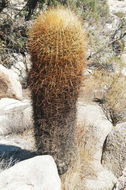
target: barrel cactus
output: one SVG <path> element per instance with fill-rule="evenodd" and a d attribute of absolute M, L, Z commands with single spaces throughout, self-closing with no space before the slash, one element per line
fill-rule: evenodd
<path fill-rule="evenodd" d="M 57 164 L 60 174 L 63 174 L 67 169 L 73 159 L 75 148 L 74 139 L 74 135 L 76 123 L 76 103 L 82 78 L 82 74 L 83 68 L 86 63 L 85 58 L 85 36 L 81 21 L 79 19 L 73 12 L 68 9 L 62 8 L 53 8 L 55 9 L 50 9 L 38 16 L 29 32 L 28 48 L 31 56 L 32 63 L 32 67 L 29 73 L 29 85 L 31 89 L 32 94 L 33 106 L 34 128 L 35 133 L 36 145 L 37 149 L 40 154 L 49 154 L 53 156 Z"/>

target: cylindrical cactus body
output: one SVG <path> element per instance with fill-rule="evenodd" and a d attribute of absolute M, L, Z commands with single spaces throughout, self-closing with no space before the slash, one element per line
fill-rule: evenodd
<path fill-rule="evenodd" d="M 55 8 L 47 11 L 38 17 L 34 23 L 30 31 L 29 36 L 29 40 L 28 44 L 30 55 L 31 53 L 32 66 L 31 70 L 29 74 L 29 83 L 32 93 L 33 104 L 34 118 L 34 126 L 35 132 L 36 144 L 38 151 L 42 154 L 49 154 L 53 156 L 56 161 L 58 168 L 60 173 L 64 173 L 71 161 L 74 150 L 74 134 L 76 122 L 76 103 L 78 96 L 80 84 L 81 84 L 83 67 L 85 63 L 85 35 L 83 30 L 82 25 L 77 16 L 68 9 L 60 8 Z"/>

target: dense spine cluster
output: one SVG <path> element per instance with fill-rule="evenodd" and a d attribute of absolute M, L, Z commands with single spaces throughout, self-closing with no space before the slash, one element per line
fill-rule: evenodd
<path fill-rule="evenodd" d="M 36 146 L 39 153 L 44 154 L 49 154 L 53 156 L 56 161 L 58 168 L 60 173 L 64 173 L 67 169 L 71 161 L 74 150 L 74 134 L 76 123 L 76 103 L 82 78 L 82 74 L 83 68 L 85 64 L 85 36 L 82 25 L 77 16 L 68 9 L 60 8 L 51 9 L 42 14 L 37 18 L 32 27 L 29 33 L 29 37 L 28 46 L 30 54 L 31 54 L 32 66 L 31 70 L 29 74 L 29 83 L 32 93 L 33 106 L 34 114 L 34 126 L 36 141 Z"/>

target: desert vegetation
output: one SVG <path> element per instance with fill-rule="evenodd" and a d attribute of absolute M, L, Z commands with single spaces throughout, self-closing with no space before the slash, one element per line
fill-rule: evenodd
<path fill-rule="evenodd" d="M 114 127 L 121 122 L 126 122 L 126 105 L 125 101 L 126 87 L 126 47 L 126 15 L 122 12 L 118 12 L 112 17 L 106 0 L 101 1 L 87 0 L 25 0 L 13 1 L 2 0 L 0 3 L 0 63 L 8 69 L 14 68 L 20 77 L 23 90 L 23 96 L 31 87 L 34 113 L 34 125 L 38 127 L 34 129 L 37 151 L 41 154 L 51 154 L 55 158 L 60 174 L 66 173 L 61 176 L 63 188 L 63 190 L 83 190 L 83 180 L 91 175 L 95 174 L 94 170 L 89 164 L 92 159 L 92 155 L 84 149 L 85 134 L 88 130 L 85 123 L 76 123 L 76 103 L 80 101 L 86 104 L 91 104 L 100 106 L 105 115 L 105 119 L 109 120 Z M 53 19 L 57 17 L 53 11 L 45 22 L 40 14 L 45 15 L 47 10 L 55 10 L 56 7 L 63 9 L 61 16 L 63 20 L 62 24 L 67 23 L 71 32 L 65 31 L 59 20 Z M 11 166 L 11 159 L 8 166 L 1 157 L 1 167 L 5 169 Z M 23 75 L 22 71 L 18 65 L 23 61 L 23 69 L 30 75 Z M 71 10 L 75 20 L 70 17 L 70 15 L 65 13 L 64 10 Z M 61 27 L 60 35 L 55 32 Z M 74 164 L 69 165 L 70 160 L 74 160 Z M 45 30 L 45 34 L 41 34 L 40 30 Z M 68 162 L 64 166 L 64 157 Z M 68 47 L 63 48 L 65 43 L 68 43 Z M 29 91 L 27 98 L 31 98 Z M 58 140 L 57 133 L 61 134 Z M 85 51 L 85 38 L 87 48 Z M 55 38 L 55 33 L 60 36 Z M 51 25 L 48 32 L 48 24 Z M 59 160 L 63 160 L 60 166 Z M 28 30 L 32 27 L 30 34 Z M 41 49 L 44 53 L 41 55 Z M 28 58 L 31 53 L 31 59 Z M 62 68 L 58 66 L 62 64 Z M 79 30 L 81 27 L 81 33 Z"/>

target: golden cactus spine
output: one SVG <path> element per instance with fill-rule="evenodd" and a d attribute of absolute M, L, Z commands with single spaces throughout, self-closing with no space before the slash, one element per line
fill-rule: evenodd
<path fill-rule="evenodd" d="M 67 169 L 72 160 L 72 156 L 74 151 L 74 134 L 76 122 L 76 103 L 78 96 L 80 86 L 82 77 L 82 73 L 85 62 L 85 35 L 83 29 L 82 24 L 76 15 L 68 9 L 60 8 L 51 9 L 40 15 L 35 21 L 29 33 L 29 39 L 28 43 L 29 51 L 31 55 L 32 64 L 32 68 L 29 74 L 29 84 L 31 88 L 32 94 L 33 106 L 34 114 L 34 127 L 36 140 L 36 144 L 38 151 L 42 154 L 49 154 L 53 156 L 56 161 L 60 174 L 64 173 Z"/>

